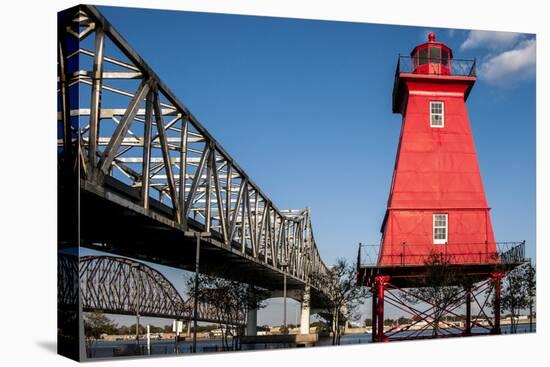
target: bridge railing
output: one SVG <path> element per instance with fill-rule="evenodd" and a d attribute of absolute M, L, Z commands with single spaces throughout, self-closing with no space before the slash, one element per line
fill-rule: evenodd
<path fill-rule="evenodd" d="M 186 229 L 190 223 L 197 224 L 205 231 L 212 232 L 226 245 L 238 248 L 243 253 L 303 280 L 313 270 L 326 272 L 326 267 L 320 257 L 313 237 L 309 210 L 289 211 L 279 210 L 246 173 L 104 17 L 95 7 L 82 5 L 59 14 L 58 81 L 58 150 L 60 170 L 68 171 L 72 169 L 81 180 L 105 189 L 112 185 L 125 187 L 129 202 L 168 218 L 177 226 Z"/>
<path fill-rule="evenodd" d="M 388 247 L 388 253 L 380 254 L 381 245 L 370 245 L 360 244 L 358 251 L 358 259 L 360 267 L 384 266 L 400 266 L 421 265 L 425 263 L 433 253 L 444 255 L 446 260 L 450 263 L 470 265 L 491 263 L 512 264 L 518 264 L 526 261 L 525 252 L 525 241 L 520 242 L 515 242 L 451 243 L 444 245 L 409 244 L 405 243 L 392 245 L 384 245 Z"/>

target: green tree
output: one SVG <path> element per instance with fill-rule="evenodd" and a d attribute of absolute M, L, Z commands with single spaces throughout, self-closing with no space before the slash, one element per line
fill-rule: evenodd
<path fill-rule="evenodd" d="M 399 325 L 406 324 L 409 322 L 409 319 L 402 316 L 398 318 L 397 322 Z"/>
<path fill-rule="evenodd" d="M 333 337 L 332 342 L 333 345 L 339 345 L 341 337 L 341 326 L 347 322 L 357 320 L 359 316 L 357 312 L 358 307 L 363 304 L 368 294 L 367 289 L 356 284 L 356 268 L 348 263 L 345 259 L 339 258 L 327 274 L 313 274 L 311 278 L 311 283 L 324 290 L 324 307 L 329 315 Z"/>
<path fill-rule="evenodd" d="M 239 337 L 243 335 L 245 329 L 241 326 L 237 326 L 244 320 L 246 313 L 249 309 L 259 309 L 266 306 L 263 301 L 267 296 L 267 291 L 240 282 L 212 276 L 207 274 L 199 274 L 199 286 L 196 290 L 193 276 L 188 281 L 188 295 L 193 298 L 196 293 L 199 302 L 208 304 L 212 307 L 219 326 L 222 332 L 222 338 L 225 349 L 235 349 L 239 348 L 238 341 Z M 219 270 L 223 275 L 223 269 Z"/>
<path fill-rule="evenodd" d="M 320 320 L 312 323 L 311 326 L 315 328 L 315 329 L 318 334 L 324 331 L 327 331 L 328 329 L 327 323 Z"/>
<path fill-rule="evenodd" d="M 257 330 L 260 331 L 270 331 L 270 329 L 269 325 L 260 325 L 262 326 L 258 326 Z"/>
<path fill-rule="evenodd" d="M 136 323 L 132 324 L 133 325 L 128 326 L 128 333 L 126 334 L 135 334 L 136 332 Z M 147 325 L 140 324 L 139 327 L 139 334 L 142 335 L 146 334 L 147 331 L 146 326 Z"/>
<path fill-rule="evenodd" d="M 517 333 L 517 323 L 516 319 L 520 314 L 522 310 L 528 309 L 530 317 L 530 327 L 532 332 L 532 316 L 536 293 L 536 273 L 535 268 L 529 263 L 517 267 L 507 273 L 502 282 L 501 303 L 502 311 L 508 311 L 511 319 L 511 333 Z"/>
<path fill-rule="evenodd" d="M 86 314 L 84 318 L 85 337 L 96 340 L 100 338 L 102 334 L 116 334 L 117 330 L 117 325 L 106 316 L 99 311 L 95 311 Z"/>
<path fill-rule="evenodd" d="M 89 313 L 86 313 L 84 317 L 84 330 L 86 341 L 87 350 L 90 357 L 92 357 L 92 348 L 99 338 L 100 339 L 102 334 L 117 334 L 117 325 L 106 316 L 99 311 L 96 310 Z"/>
<path fill-rule="evenodd" d="M 516 333 L 517 329 L 517 325 L 516 318 L 519 314 L 521 310 L 527 306 L 527 297 L 525 285 L 523 278 L 522 267 L 518 267 L 507 273 L 502 282 L 501 301 L 501 307 L 502 311 L 509 311 L 511 322 L 511 333 Z"/>
<path fill-rule="evenodd" d="M 525 279 L 527 291 L 528 300 L 527 300 L 529 311 L 529 316 L 530 332 L 534 331 L 533 330 L 533 314 L 536 298 L 536 269 L 532 265 L 530 261 L 525 267 Z"/>
<path fill-rule="evenodd" d="M 163 332 L 163 327 L 156 326 L 154 325 L 150 325 L 150 332 L 153 333 L 159 333 Z"/>

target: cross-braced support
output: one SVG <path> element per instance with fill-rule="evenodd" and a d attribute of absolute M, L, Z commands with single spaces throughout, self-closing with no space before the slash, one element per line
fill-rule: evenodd
<path fill-rule="evenodd" d="M 380 342 L 421 339 L 437 337 L 447 337 L 476 335 L 492 333 L 496 334 L 500 333 L 500 310 L 499 306 L 500 298 L 500 278 L 505 274 L 501 273 L 495 273 L 489 278 L 475 284 L 457 288 L 450 298 L 446 305 L 439 305 L 430 300 L 423 297 L 409 288 L 401 288 L 391 283 L 390 276 L 376 276 L 371 286 L 372 298 L 372 342 Z M 408 324 L 395 325 L 384 331 L 384 309 L 386 303 L 409 316 Z M 494 321 L 488 316 L 486 309 L 493 295 L 495 311 Z M 472 316 L 472 305 L 476 305 L 477 315 Z M 476 328 L 476 332 L 472 332 L 472 328 Z"/>

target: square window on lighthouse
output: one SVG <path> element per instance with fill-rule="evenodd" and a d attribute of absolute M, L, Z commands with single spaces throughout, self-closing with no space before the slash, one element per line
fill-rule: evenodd
<path fill-rule="evenodd" d="M 448 240 L 448 214 L 433 214 L 433 238 L 434 244 L 446 244 Z"/>
<path fill-rule="evenodd" d="M 443 128 L 444 126 L 444 103 L 441 101 L 430 101 L 430 126 L 436 128 Z"/>

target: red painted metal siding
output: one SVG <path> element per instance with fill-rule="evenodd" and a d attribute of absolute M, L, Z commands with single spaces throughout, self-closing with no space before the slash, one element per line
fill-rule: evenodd
<path fill-rule="evenodd" d="M 474 82 L 473 78 L 458 79 L 451 77 L 440 76 L 436 78 L 416 75 L 402 75 L 403 123 L 388 205 L 388 210 L 382 230 L 383 234 L 382 245 L 378 261 L 379 265 L 402 264 L 422 264 L 432 250 L 451 255 L 451 261 L 457 263 L 475 263 L 494 262 L 489 257 L 496 251 L 494 238 L 489 212 L 466 108 L 464 95 Z M 448 214 L 448 244 L 433 244 L 433 217 L 435 213 Z M 430 101 L 440 101 L 444 103 L 444 128 L 430 127 Z"/>

